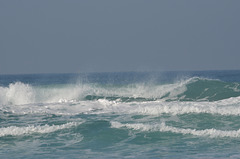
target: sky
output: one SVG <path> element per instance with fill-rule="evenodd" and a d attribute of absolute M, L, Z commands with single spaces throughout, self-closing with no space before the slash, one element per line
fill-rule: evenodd
<path fill-rule="evenodd" d="M 225 70 L 240 69 L 240 0 L 234 0 L 4 0 L 0 0 L 0 74 L 56 73 L 106 72 L 139 71 L 162 71 L 185 70 Z"/>

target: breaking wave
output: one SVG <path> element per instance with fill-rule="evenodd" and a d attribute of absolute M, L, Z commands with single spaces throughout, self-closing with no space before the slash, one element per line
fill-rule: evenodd
<path fill-rule="evenodd" d="M 207 79 L 195 77 L 189 79 L 178 81 L 174 83 L 166 84 L 144 83 L 136 83 L 123 85 L 111 84 L 88 83 L 74 84 L 57 85 L 35 86 L 19 82 L 9 84 L 7 87 L 0 87 L 0 105 L 18 105 L 36 103 L 57 103 L 85 101 L 95 101 L 101 99 L 105 99 L 109 101 L 126 102 L 134 102 L 157 101 L 161 100 L 162 101 L 217 101 L 221 100 L 240 96 L 240 84 L 235 82 L 236 83 L 229 83 L 218 80 Z"/>

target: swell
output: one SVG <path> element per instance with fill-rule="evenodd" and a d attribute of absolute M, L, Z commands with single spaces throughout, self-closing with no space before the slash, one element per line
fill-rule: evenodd
<path fill-rule="evenodd" d="M 134 102 L 159 101 L 217 101 L 234 97 L 240 96 L 240 84 L 235 82 L 225 82 L 218 80 L 206 79 L 197 77 L 193 77 L 188 79 L 166 84 L 146 82 L 144 83 L 135 83 L 122 85 L 118 84 L 85 83 L 69 84 L 55 85 L 33 86 L 32 85 L 19 82 L 12 83 L 5 87 L 0 87 L 0 105 L 18 105 L 36 103 L 61 103 L 68 102 L 91 101 L 95 101 L 101 99 L 105 99 L 109 101 L 124 102 Z"/>

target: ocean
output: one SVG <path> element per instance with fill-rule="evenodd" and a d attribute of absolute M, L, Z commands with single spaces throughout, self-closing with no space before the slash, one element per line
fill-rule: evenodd
<path fill-rule="evenodd" d="M 235 70 L 231 71 L 188 71 L 154 72 L 133 72 L 99 73 L 61 74 L 37 74 L 15 75 L 0 75 L 0 158 L 22 158 L 26 159 L 41 158 L 167 158 L 240 158 L 240 71 Z"/>

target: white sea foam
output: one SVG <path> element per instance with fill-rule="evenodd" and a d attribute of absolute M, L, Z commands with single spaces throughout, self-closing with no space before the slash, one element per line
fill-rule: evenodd
<path fill-rule="evenodd" d="M 5 136 L 11 135 L 12 136 L 17 136 L 26 134 L 41 133 L 49 133 L 57 131 L 63 129 L 67 129 L 78 125 L 82 123 L 80 122 L 70 122 L 65 124 L 59 125 L 49 125 L 37 126 L 31 125 L 26 127 L 22 127 L 12 126 L 4 128 L 0 128 L 0 137 Z"/>
<path fill-rule="evenodd" d="M 190 129 L 178 128 L 170 126 L 165 125 L 165 123 L 157 124 L 144 124 L 140 123 L 132 124 L 123 124 L 119 122 L 111 122 L 111 127 L 114 128 L 124 128 L 136 130 L 141 131 L 154 131 L 165 132 L 169 132 L 183 134 L 189 134 L 199 136 L 219 137 L 240 137 L 240 129 L 236 130 L 227 131 L 214 129 L 206 129 L 202 130 Z"/>

